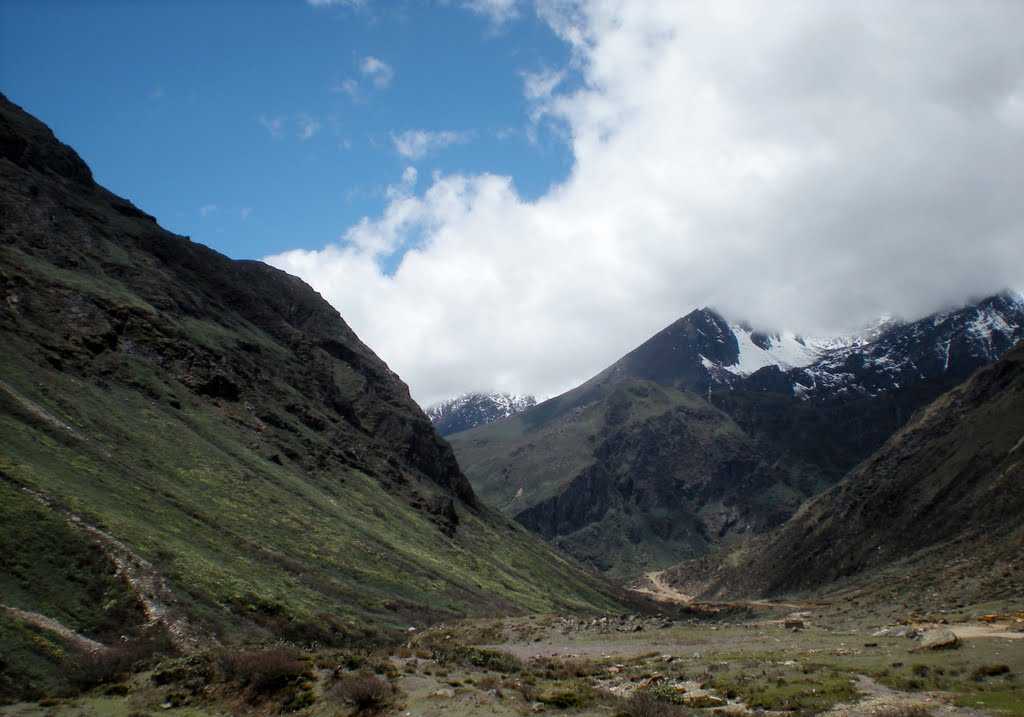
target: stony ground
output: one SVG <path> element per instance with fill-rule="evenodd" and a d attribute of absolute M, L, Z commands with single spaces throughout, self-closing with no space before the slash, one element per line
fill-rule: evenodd
<path fill-rule="evenodd" d="M 700 606 L 690 618 L 541 616 L 458 622 L 410 634 L 406 645 L 388 650 L 297 652 L 299 671 L 278 689 L 256 693 L 255 680 L 226 676 L 222 654 L 176 657 L 76 697 L 0 707 L 3 714 L 31 717 L 255 714 L 341 715 L 378 713 L 407 716 L 568 714 L 621 716 L 823 714 L 834 716 L 908 717 L 1024 714 L 1024 605 L 1007 604 L 952 608 L 934 613 L 897 615 L 900 606 L 873 609 L 854 605 L 776 606 L 761 603 L 752 608 Z M 360 680 L 384 690 L 360 710 L 358 695 L 338 685 L 361 685 Z"/>

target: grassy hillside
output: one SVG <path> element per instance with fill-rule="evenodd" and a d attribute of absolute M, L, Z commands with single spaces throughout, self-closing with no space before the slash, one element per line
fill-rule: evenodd
<path fill-rule="evenodd" d="M 0 544 L 4 549 L 0 603 L 41 613 L 97 640 L 155 616 L 183 642 L 279 637 L 301 641 L 339 641 L 453 616 L 536 610 L 615 610 L 621 606 L 612 588 L 560 557 L 527 531 L 480 504 L 443 439 L 439 439 L 401 381 L 357 338 L 334 309 L 300 280 L 257 262 L 238 262 L 161 229 L 152 217 L 94 184 L 87 166 L 40 123 L 0 96 L 0 377 Z"/>
<path fill-rule="evenodd" d="M 785 526 L 722 560 L 680 566 L 673 574 L 676 583 L 712 596 L 767 595 L 862 585 L 890 600 L 911 594 L 975 601 L 1024 594 L 1024 432 L 1024 345 L 1019 345 L 997 363 L 976 373 L 971 379 L 926 407 L 841 483 L 804 506 Z"/>

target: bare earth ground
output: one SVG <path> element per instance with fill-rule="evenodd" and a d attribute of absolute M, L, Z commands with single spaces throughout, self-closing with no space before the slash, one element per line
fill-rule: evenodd
<path fill-rule="evenodd" d="M 747 613 L 720 618 L 715 605 L 689 619 L 549 616 L 463 621 L 412 634 L 406 647 L 376 654 L 376 671 L 390 679 L 399 692 L 382 713 L 402 716 L 567 714 L 645 717 L 629 699 L 635 694 L 655 694 L 679 714 L 716 716 L 822 714 L 832 717 L 976 717 L 980 715 L 1024 715 L 1024 604 L 984 605 L 894 618 L 895 608 L 882 616 L 878 609 L 838 603 L 793 611 L 790 604 L 757 603 Z M 282 714 L 279 703 L 228 699 L 214 676 L 188 694 L 178 684 L 154 686 L 150 671 L 130 677 L 126 695 L 108 696 L 102 688 L 78 698 L 0 707 L 0 713 L 21 716 L 120 717 L 154 715 Z M 345 655 L 323 651 L 307 658 L 321 667 L 308 678 L 313 704 L 292 714 L 328 717 L 356 713 L 325 694 L 338 674 L 346 674 Z M 915 633 L 950 629 L 960 640 L 955 648 L 921 652 Z"/>

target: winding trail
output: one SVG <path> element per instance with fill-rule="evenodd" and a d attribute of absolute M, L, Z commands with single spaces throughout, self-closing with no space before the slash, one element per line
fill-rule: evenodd
<path fill-rule="evenodd" d="M 88 535 L 103 551 L 116 568 L 118 574 L 124 578 L 140 602 L 150 625 L 163 624 L 172 642 L 183 651 L 189 651 L 203 644 L 217 644 L 216 638 L 204 634 L 189 621 L 183 612 L 171 609 L 177 601 L 169 585 L 154 565 L 137 554 L 123 542 L 87 522 L 79 515 L 60 505 L 49 495 L 21 484 L 0 471 L 0 480 L 5 480 L 44 506 L 61 514 L 69 526 Z M 44 620 L 51 619 L 38 615 Z"/>
<path fill-rule="evenodd" d="M 0 606 L 4 612 L 15 619 L 56 634 L 82 652 L 98 652 L 108 650 L 107 646 L 97 641 L 93 640 L 74 631 L 57 621 L 44 615 L 8 606 Z"/>

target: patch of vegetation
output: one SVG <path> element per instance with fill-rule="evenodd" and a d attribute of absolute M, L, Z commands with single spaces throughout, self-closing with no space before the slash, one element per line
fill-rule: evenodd
<path fill-rule="evenodd" d="M 1024 700 L 1020 689 L 1007 688 L 991 689 L 956 696 L 955 703 L 960 706 L 967 707 L 998 715 L 1005 715 L 1011 717 L 1024 717 Z"/>
<path fill-rule="evenodd" d="M 238 652 L 224 651 L 219 656 L 219 665 L 226 680 L 235 682 L 249 689 L 251 696 L 258 697 L 273 694 L 301 679 L 308 677 L 309 665 L 295 650 L 281 647 L 259 650 L 247 650 Z"/>
<path fill-rule="evenodd" d="M 503 673 L 516 673 L 523 670 L 523 663 L 519 658 L 507 652 L 460 645 L 454 645 L 446 647 L 434 647 L 431 656 L 436 662 L 443 665 L 452 664 L 463 665 Z"/>
<path fill-rule="evenodd" d="M 850 674 L 821 669 L 809 674 L 791 670 L 762 670 L 763 674 L 728 671 L 712 673 L 708 686 L 723 694 L 734 694 L 750 707 L 768 710 L 783 710 L 806 714 L 812 714 L 826 710 L 837 703 L 855 701 L 857 695 Z"/>
<path fill-rule="evenodd" d="M 626 700 L 617 713 L 615 717 L 686 717 L 693 712 L 673 702 L 661 699 L 655 694 L 645 690 L 635 692 Z"/>
<path fill-rule="evenodd" d="M 1007 675 L 1011 672 L 1010 667 L 1006 664 L 987 664 L 976 667 L 971 674 L 971 678 L 976 681 L 984 681 L 985 678 Z"/>
<path fill-rule="evenodd" d="M 325 693 L 327 698 L 333 702 L 351 706 L 360 714 L 375 714 L 382 711 L 392 704 L 396 696 L 396 692 L 392 685 L 387 681 L 369 673 L 341 675 Z"/>
<path fill-rule="evenodd" d="M 46 633 L 9 618 L 0 611 L 0 685 L 0 705 L 25 700 L 36 700 L 48 695 L 62 694 L 67 688 L 68 682 L 63 667 L 64 658 L 69 648 L 67 644 L 50 633 Z"/>
<path fill-rule="evenodd" d="M 905 704 L 903 705 L 892 705 L 880 707 L 872 712 L 873 717 L 932 717 L 931 712 L 925 705 L 917 704 Z"/>
<path fill-rule="evenodd" d="M 574 681 L 567 684 L 559 683 L 547 689 L 539 691 L 536 695 L 536 700 L 540 703 L 561 709 L 577 709 L 586 707 L 592 704 L 599 696 L 596 690 L 588 683 L 584 681 Z"/>
<path fill-rule="evenodd" d="M 65 665 L 70 683 L 79 691 L 86 691 L 100 685 L 121 681 L 131 673 L 149 666 L 156 658 L 174 654 L 175 649 L 166 632 L 160 627 L 155 627 L 132 639 L 114 644 L 104 649 L 88 652 L 68 652 Z"/>

